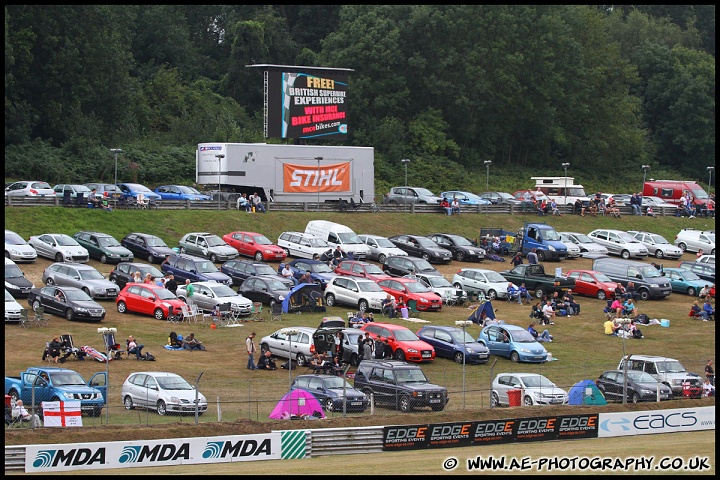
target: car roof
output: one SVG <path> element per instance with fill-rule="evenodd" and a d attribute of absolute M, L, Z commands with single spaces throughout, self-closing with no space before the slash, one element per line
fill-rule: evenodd
<path fill-rule="evenodd" d="M 545 375 L 537 373 L 521 372 L 504 372 L 502 373 L 497 374 L 496 378 L 503 375 L 528 376 L 535 376 L 548 378 Z"/>
<path fill-rule="evenodd" d="M 154 376 L 174 376 L 181 377 L 181 375 L 172 372 L 156 371 L 141 371 L 137 372 L 132 372 L 131 375 L 144 374 Z"/>
<path fill-rule="evenodd" d="M 74 267 L 80 269 L 91 270 L 97 270 L 91 265 L 83 264 L 72 262 L 57 262 L 50 265 L 51 266 L 57 265 L 58 266 L 67 266 Z"/>
<path fill-rule="evenodd" d="M 238 234 L 244 234 L 252 236 L 259 235 L 264 235 L 262 234 L 257 232 L 245 231 L 231 231 L 233 232 L 229 232 L 228 235 Z"/>
<path fill-rule="evenodd" d="M 402 330 L 400 329 L 410 330 L 409 328 L 402 325 L 398 325 L 389 323 L 379 322 L 373 322 L 371 323 L 367 323 L 362 327 L 370 326 L 372 325 L 384 327 L 390 330 Z"/>
<path fill-rule="evenodd" d="M 294 264 L 298 262 L 304 262 L 312 264 L 326 264 L 327 262 L 311 259 L 307 259 L 299 258 L 301 259 L 296 259 L 290 262 L 285 262 L 290 264 Z"/>
<path fill-rule="evenodd" d="M 470 267 L 464 267 L 459 270 L 461 271 L 475 271 L 483 273 L 492 272 L 498 273 L 500 272 L 495 272 L 494 270 L 482 268 Z"/>
<path fill-rule="evenodd" d="M 509 331 L 513 331 L 526 330 L 525 328 L 515 325 L 509 324 L 501 324 L 499 325 L 488 325 L 483 328 L 483 330 L 484 330 L 493 326 L 497 326 L 498 327 L 503 328 Z"/>
<path fill-rule="evenodd" d="M 642 355 L 632 355 L 630 359 L 633 360 L 657 361 L 677 361 L 677 360 L 673 358 L 660 356 Z"/>

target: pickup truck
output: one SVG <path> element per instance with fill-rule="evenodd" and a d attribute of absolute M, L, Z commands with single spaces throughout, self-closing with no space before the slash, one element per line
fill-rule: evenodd
<path fill-rule="evenodd" d="M 547 260 L 558 261 L 567 258 L 567 248 L 561 239 L 560 235 L 553 227 L 547 224 L 538 222 L 526 222 L 519 232 L 515 233 L 498 228 L 483 228 L 480 232 L 480 238 L 487 237 L 500 237 L 501 243 L 501 254 L 507 254 L 520 250 L 524 255 L 535 249 L 540 263 Z"/>
<path fill-rule="evenodd" d="M 89 382 L 85 381 L 82 376 L 73 370 L 56 367 L 31 367 L 17 377 L 5 376 L 5 394 L 11 396 L 11 406 L 15 405 L 17 399 L 22 399 L 24 404 L 29 407 L 33 404 L 33 389 L 34 391 L 34 405 L 38 406 L 44 401 L 73 401 L 80 400 L 82 412 L 94 417 L 101 416 L 102 408 L 106 405 L 107 387 L 107 372 L 99 372 L 93 375 Z"/>
<path fill-rule="evenodd" d="M 540 299 L 545 295 L 551 295 L 556 291 L 561 294 L 568 290 L 573 288 L 576 280 L 565 277 L 558 277 L 546 274 L 543 264 L 523 264 L 517 266 L 511 270 L 507 270 L 499 272 L 506 280 L 520 286 L 523 282 L 529 291 L 534 290 L 536 298 Z"/>

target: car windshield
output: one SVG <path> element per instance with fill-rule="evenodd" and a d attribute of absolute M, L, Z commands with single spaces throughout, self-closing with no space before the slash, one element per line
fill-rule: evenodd
<path fill-rule="evenodd" d="M 219 297 L 233 297 L 239 294 L 227 285 L 219 284 L 211 287 L 211 290 Z"/>
<path fill-rule="evenodd" d="M 687 270 L 682 272 L 685 281 L 689 281 L 702 280 L 694 272 Z"/>
<path fill-rule="evenodd" d="M 68 300 L 77 301 L 90 301 L 93 299 L 89 295 L 82 290 L 68 290 L 64 292 L 65 296 Z"/>
<path fill-rule="evenodd" d="M 185 380 L 181 377 L 177 376 L 170 376 L 166 377 L 156 377 L 157 382 L 160 387 L 165 390 L 193 390 L 193 387 Z"/>
<path fill-rule="evenodd" d="M 277 275 L 277 273 L 271 266 L 264 264 L 257 264 L 259 265 L 255 265 L 256 273 L 258 275 Z"/>
<path fill-rule="evenodd" d="M 53 385 L 58 386 L 81 385 L 86 385 L 86 383 L 80 375 L 74 372 L 64 372 L 60 373 L 51 373 L 50 375 Z"/>
<path fill-rule="evenodd" d="M 707 236 L 709 240 L 713 243 L 715 242 L 715 234 L 708 234 Z"/>
<path fill-rule="evenodd" d="M 396 371 L 396 378 L 397 384 L 420 383 L 428 383 L 428 380 L 421 369 L 401 369 Z"/>
<path fill-rule="evenodd" d="M 457 246 L 472 246 L 472 244 L 467 238 L 457 235 L 449 235 L 449 237 L 453 239 L 453 240 Z"/>
<path fill-rule="evenodd" d="M 58 245 L 63 246 L 79 246 L 79 245 L 72 237 L 65 235 L 59 235 L 55 237 L 56 240 Z"/>
<path fill-rule="evenodd" d="M 127 187 L 134 192 L 151 193 L 153 193 L 150 189 L 142 185 L 138 184 L 126 184 Z"/>
<path fill-rule="evenodd" d="M 365 265 L 365 267 L 366 273 L 371 274 L 383 275 L 384 273 L 377 265 L 373 264 L 367 264 L 369 265 Z"/>
<path fill-rule="evenodd" d="M 575 234 L 574 236 L 577 241 L 582 244 L 584 244 L 595 243 L 589 237 L 584 234 Z"/>
<path fill-rule="evenodd" d="M 419 245 L 426 248 L 437 248 L 438 246 L 435 242 L 428 238 L 420 237 L 416 237 L 416 239 Z"/>
<path fill-rule="evenodd" d="M 5 232 L 5 242 L 6 244 L 17 245 L 26 245 L 27 243 L 23 238 L 16 233 L 13 232 L 9 233 Z"/>
<path fill-rule="evenodd" d="M 452 284 L 448 280 L 441 276 L 430 276 L 426 277 L 426 281 L 430 284 L 431 287 L 438 288 L 452 287 Z"/>
<path fill-rule="evenodd" d="M 99 237 L 98 240 L 101 247 L 117 247 L 121 246 L 120 244 L 115 238 L 111 237 Z"/>
<path fill-rule="evenodd" d="M 559 234 L 556 230 L 552 229 L 543 229 L 542 228 L 541 233 L 543 239 L 549 241 L 561 241 L 561 238 Z"/>
<path fill-rule="evenodd" d="M 485 272 L 485 276 L 486 276 L 488 282 L 493 283 L 507 283 L 507 280 L 498 273 L 489 271 L 490 272 Z"/>
<path fill-rule="evenodd" d="M 426 293 L 431 291 L 421 283 L 419 282 L 409 282 L 404 284 L 406 286 L 407 290 L 413 293 Z"/>
<path fill-rule="evenodd" d="M 258 235 L 253 237 L 254 240 L 256 244 L 261 245 L 271 245 L 273 244 L 268 238 L 263 235 Z"/>
<path fill-rule="evenodd" d="M 399 329 L 393 331 L 394 336 L 397 341 L 418 341 L 419 339 L 415 333 L 408 329 Z"/>
<path fill-rule="evenodd" d="M 152 277 L 159 278 L 163 277 L 165 275 L 153 266 L 148 265 L 144 265 L 142 266 L 138 266 L 137 269 L 139 270 L 143 277 L 147 275 L 149 273 Z"/>
<path fill-rule="evenodd" d="M 325 263 L 319 263 L 315 264 L 310 264 L 311 271 L 315 273 L 333 273 L 333 269 L 332 269 Z"/>
<path fill-rule="evenodd" d="M 316 248 L 324 248 L 329 247 L 329 244 L 324 240 L 320 238 L 316 237 L 312 238 L 307 238 L 307 240 L 310 244 L 311 247 Z"/>
<path fill-rule="evenodd" d="M 536 342 L 535 338 L 526 330 L 518 330 L 511 333 L 512 338 L 515 343 L 532 343 Z"/>
<path fill-rule="evenodd" d="M 170 291 L 164 288 L 157 288 L 159 289 L 154 289 L 153 291 L 158 298 L 158 299 L 163 300 L 173 300 L 178 299 L 175 294 L 174 294 Z"/>
<path fill-rule="evenodd" d="M 653 266 L 641 266 L 643 267 L 639 267 L 639 269 L 644 277 L 647 278 L 658 278 L 662 277 L 662 273 Z"/>
<path fill-rule="evenodd" d="M 697 189 L 691 189 L 691 191 L 693 195 L 696 199 L 705 199 L 709 198 L 708 193 L 706 192 L 701 188 Z"/>
<path fill-rule="evenodd" d="M 650 375 L 646 372 L 638 372 L 630 371 L 627 375 L 629 380 L 639 383 L 649 383 L 653 384 L 658 382 Z"/>
<path fill-rule="evenodd" d="M 347 244 L 358 244 L 363 243 L 354 232 L 345 232 L 343 233 L 338 233 L 338 236 L 342 242 L 342 243 Z"/>
<path fill-rule="evenodd" d="M 470 343 L 476 343 L 476 341 L 469 333 L 461 331 L 453 331 L 449 333 L 457 344 Z M 462 336 L 464 332 L 464 337 Z"/>
<path fill-rule="evenodd" d="M 583 197 L 587 196 L 585 190 L 584 192 L 584 188 L 578 187 L 568 187 L 567 190 L 567 195 L 570 196 L 578 196 Z"/>
<path fill-rule="evenodd" d="M 226 242 L 221 238 L 217 236 L 214 235 L 212 236 L 205 237 L 205 238 L 209 247 L 221 246 L 226 245 Z"/>
<path fill-rule="evenodd" d="M 378 247 L 383 248 L 395 248 L 395 246 L 389 239 L 385 238 L 375 238 Z"/>
<path fill-rule="evenodd" d="M 522 382 L 524 383 L 527 388 L 551 388 L 555 386 L 550 380 L 543 376 L 539 375 L 533 375 L 531 376 L 521 377 Z"/>
<path fill-rule="evenodd" d="M 429 262 L 423 259 L 415 259 L 413 262 L 416 267 L 422 272 L 427 271 L 433 271 L 435 270 Z"/>
<path fill-rule="evenodd" d="M 186 186 L 180 186 L 176 187 L 183 193 L 185 194 L 189 194 L 200 195 L 200 192 L 194 188 Z"/>
<path fill-rule="evenodd" d="M 341 377 L 337 376 L 328 376 L 323 379 L 323 383 L 326 389 L 340 389 L 345 388 L 350 391 L 353 387 L 348 383 Z"/>
<path fill-rule="evenodd" d="M 79 270 L 80 278 L 83 280 L 93 280 L 104 279 L 104 278 L 101 273 L 96 270 L 92 269 L 82 269 L 84 270 Z"/>
<path fill-rule="evenodd" d="M 636 238 L 631 235 L 624 232 L 618 232 L 618 235 L 624 242 L 629 243 L 640 243 Z"/>
<path fill-rule="evenodd" d="M 669 244 L 669 242 L 663 237 L 659 235 L 650 235 L 650 237 L 655 244 Z"/>
<path fill-rule="evenodd" d="M 665 361 L 661 362 L 658 362 L 656 366 L 659 373 L 677 373 L 686 372 L 685 368 L 677 361 Z"/>
<path fill-rule="evenodd" d="M 146 237 L 146 241 L 148 246 L 157 247 L 167 247 L 167 245 L 161 238 L 152 236 L 150 237 Z"/>
<path fill-rule="evenodd" d="M 270 279 L 266 281 L 269 289 L 274 291 L 283 290 L 288 290 L 287 286 L 280 281 L 275 279 Z"/>
<path fill-rule="evenodd" d="M 365 282 L 358 282 L 359 290 L 363 292 L 383 292 L 384 290 L 378 285 L 374 282 L 367 281 Z"/>
<path fill-rule="evenodd" d="M 198 262 L 196 265 L 198 272 L 203 273 L 209 273 L 218 272 L 217 268 L 212 262 L 208 261 L 204 261 L 202 262 Z"/>
<path fill-rule="evenodd" d="M 5 277 L 6 279 L 23 277 L 23 273 L 22 272 L 18 266 L 14 264 L 10 264 L 5 266 Z"/>
<path fill-rule="evenodd" d="M 423 188 L 414 188 L 415 192 L 420 196 L 435 196 L 430 190 Z"/>
<path fill-rule="evenodd" d="M 613 280 L 606 275 L 606 274 L 598 272 L 596 272 L 595 275 L 595 279 L 600 282 L 613 282 Z"/>

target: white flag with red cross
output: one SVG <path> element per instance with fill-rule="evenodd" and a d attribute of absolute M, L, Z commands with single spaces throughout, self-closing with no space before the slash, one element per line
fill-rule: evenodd
<path fill-rule="evenodd" d="M 71 401 L 65 402 L 55 401 L 53 402 L 42 402 L 44 421 L 44 427 L 82 427 L 81 401 Z"/>

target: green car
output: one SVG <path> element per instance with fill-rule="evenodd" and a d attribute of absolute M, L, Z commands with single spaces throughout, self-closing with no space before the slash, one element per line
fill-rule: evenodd
<path fill-rule="evenodd" d="M 90 258 L 98 259 L 102 264 L 110 263 L 131 262 L 135 259 L 132 252 L 123 246 L 112 236 L 105 233 L 81 231 L 72 236 L 74 239 L 89 252 Z"/>
<path fill-rule="evenodd" d="M 701 289 L 709 283 L 701 278 L 693 272 L 685 268 L 663 268 L 664 277 L 669 280 L 673 292 L 676 293 L 686 294 L 693 297 L 697 297 Z"/>

